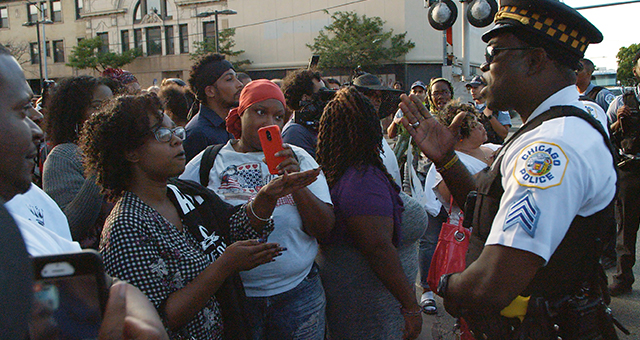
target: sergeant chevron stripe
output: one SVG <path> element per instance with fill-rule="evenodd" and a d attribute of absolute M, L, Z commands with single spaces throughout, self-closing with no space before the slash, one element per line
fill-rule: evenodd
<path fill-rule="evenodd" d="M 537 226 L 538 219 L 540 211 L 535 202 L 533 196 L 529 190 L 526 195 L 512 204 L 507 213 L 503 230 L 505 230 L 515 225 L 520 225 L 529 236 L 534 237 Z"/>

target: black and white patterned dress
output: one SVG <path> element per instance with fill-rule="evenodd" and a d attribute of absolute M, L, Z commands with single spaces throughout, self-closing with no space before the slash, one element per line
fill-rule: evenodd
<path fill-rule="evenodd" d="M 201 244 L 187 231 L 189 223 L 195 223 L 182 214 L 189 204 L 183 204 L 185 199 L 190 197 L 174 192 L 176 188 L 166 190 L 183 219 L 184 229 L 180 231 L 154 209 L 147 205 L 136 195 L 127 191 L 113 209 L 105 224 L 100 249 L 107 273 L 112 276 L 125 280 L 140 289 L 154 305 L 162 318 L 164 304 L 169 295 L 185 286 L 197 276 L 225 250 L 226 244 L 222 238 L 213 234 L 208 238 L 217 242 L 216 250 L 207 255 L 203 252 Z M 212 295 L 204 308 L 193 319 L 177 332 L 169 332 L 171 336 L 198 339 L 223 339 L 223 326 L 219 304 Z M 230 218 L 232 234 L 244 239 L 260 237 L 249 225 L 249 221 L 245 209 L 241 209 Z"/>

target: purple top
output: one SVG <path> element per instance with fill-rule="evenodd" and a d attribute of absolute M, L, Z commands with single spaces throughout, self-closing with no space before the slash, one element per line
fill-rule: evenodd
<path fill-rule="evenodd" d="M 337 183 L 330 189 L 336 220 L 335 226 L 327 243 L 332 243 L 344 241 L 351 242 L 346 233 L 346 219 L 355 216 L 373 215 L 378 216 L 392 217 L 394 222 L 393 244 L 397 245 L 400 235 L 401 215 L 404 209 L 402 200 L 399 196 L 400 189 L 394 182 L 390 181 L 382 171 L 374 166 L 369 165 L 359 168 L 349 167 Z"/>

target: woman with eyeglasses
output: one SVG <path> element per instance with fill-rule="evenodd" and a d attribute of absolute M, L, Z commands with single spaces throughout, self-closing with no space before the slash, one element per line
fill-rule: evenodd
<path fill-rule="evenodd" d="M 105 80 L 89 76 L 78 76 L 62 80 L 53 93 L 49 110 L 45 118 L 45 128 L 47 144 L 50 148 L 43 166 L 43 189 L 62 209 L 68 220 L 72 238 L 80 243 L 83 248 L 98 248 L 99 238 L 104 220 L 112 207 L 100 193 L 100 189 L 92 174 L 85 174 L 83 164 L 83 156 L 78 147 L 78 136 L 86 120 L 107 100 L 113 96 L 113 91 Z"/>
<path fill-rule="evenodd" d="M 450 81 L 444 78 L 435 78 L 431 80 L 427 90 L 427 97 L 430 111 L 434 114 L 438 112 L 448 103 L 453 99 L 454 94 L 453 87 Z"/>
<path fill-rule="evenodd" d="M 274 243 L 263 242 L 273 228 L 273 219 L 259 219 L 255 216 L 270 216 L 279 198 L 312 182 L 318 173 L 308 172 L 279 177 L 261 188 L 252 202 L 235 207 L 226 204 L 205 188 L 196 183 L 174 179 L 185 169 L 185 154 L 182 144 L 185 134 L 184 128 L 178 126 L 164 113 L 159 99 L 154 94 L 116 97 L 102 110 L 90 118 L 86 124 L 81 142 L 89 171 L 95 172 L 105 195 L 117 203 L 106 221 L 100 248 L 108 274 L 127 281 L 140 289 L 156 307 L 171 337 L 177 339 L 245 339 L 248 328 L 243 317 L 244 293 L 238 273 L 275 260 L 285 249 Z"/>

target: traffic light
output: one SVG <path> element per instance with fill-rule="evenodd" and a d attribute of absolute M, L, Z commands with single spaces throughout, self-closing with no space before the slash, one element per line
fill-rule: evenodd
<path fill-rule="evenodd" d="M 479 28 L 488 26 L 494 21 L 494 17 L 498 10 L 498 5 L 496 0 L 474 0 L 469 2 L 466 13 L 466 17 L 470 24 L 474 26 Z"/>
<path fill-rule="evenodd" d="M 434 29 L 444 31 L 451 27 L 455 22 L 457 18 L 458 12 L 457 6 L 453 2 L 452 0 L 429 0 L 428 20 L 430 24 Z"/>

